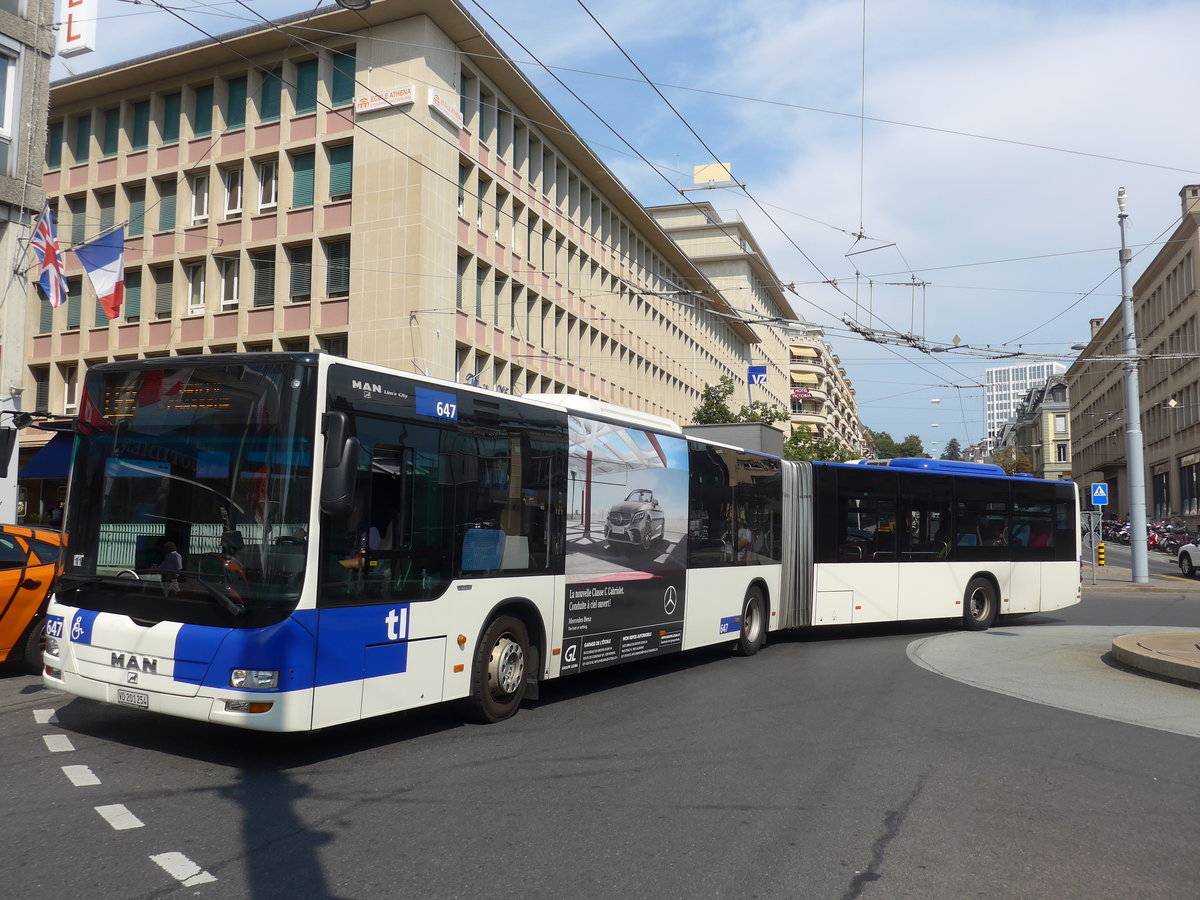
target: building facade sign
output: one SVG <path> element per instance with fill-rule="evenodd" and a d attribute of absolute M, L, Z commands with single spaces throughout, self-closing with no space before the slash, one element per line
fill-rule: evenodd
<path fill-rule="evenodd" d="M 448 96 L 431 87 L 429 93 L 429 105 L 432 110 L 461 130 L 464 126 L 464 120 L 458 105 L 458 98 Z"/>
<path fill-rule="evenodd" d="M 57 55 L 64 57 L 69 57 L 94 51 L 96 43 L 96 27 L 99 0 L 62 0 L 62 12 L 59 18 L 61 24 L 57 33 Z"/>
<path fill-rule="evenodd" d="M 355 116 L 388 108 L 395 108 L 412 104 L 415 100 L 415 89 L 413 85 L 406 85 L 392 90 L 373 92 L 355 98 L 354 105 Z"/>

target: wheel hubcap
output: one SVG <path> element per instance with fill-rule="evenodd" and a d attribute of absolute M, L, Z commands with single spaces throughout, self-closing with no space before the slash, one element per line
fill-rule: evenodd
<path fill-rule="evenodd" d="M 986 614 L 989 604 L 987 592 L 980 588 L 975 590 L 972 594 L 970 604 L 970 613 L 973 618 L 977 620 L 982 619 Z"/>
<path fill-rule="evenodd" d="M 489 661 L 488 676 L 494 694 L 501 696 L 511 695 L 517 691 L 524 677 L 524 654 L 521 646 L 507 635 L 503 635 L 494 647 Z"/>
<path fill-rule="evenodd" d="M 747 640 L 752 643 L 757 641 L 759 637 L 760 623 L 757 614 L 754 602 L 747 602 L 743 613 L 743 632 Z"/>

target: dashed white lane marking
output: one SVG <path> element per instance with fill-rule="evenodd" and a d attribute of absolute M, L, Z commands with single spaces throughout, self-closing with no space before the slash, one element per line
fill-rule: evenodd
<path fill-rule="evenodd" d="M 139 819 L 122 804 L 114 804 L 95 807 L 96 811 L 116 830 L 126 830 L 135 828 L 144 827 L 144 823 Z"/>
<path fill-rule="evenodd" d="M 70 752 L 75 750 L 70 738 L 66 735 L 56 734 L 54 735 L 44 735 L 43 739 L 47 747 L 50 752 Z"/>
<path fill-rule="evenodd" d="M 91 770 L 88 766 L 80 765 L 73 765 L 71 766 L 63 766 L 62 770 L 71 781 L 74 786 L 88 786 L 101 784 L 100 780 Z"/>
<path fill-rule="evenodd" d="M 58 720 L 56 710 L 52 709 L 35 709 L 33 712 L 36 724 L 57 724 Z"/>
<path fill-rule="evenodd" d="M 168 873 L 179 881 L 185 886 L 193 886 L 216 881 L 216 877 L 201 868 L 181 853 L 173 851 L 150 856 L 150 858 Z"/>

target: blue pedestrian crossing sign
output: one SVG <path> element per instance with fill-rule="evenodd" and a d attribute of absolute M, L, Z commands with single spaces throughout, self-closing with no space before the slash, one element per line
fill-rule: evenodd
<path fill-rule="evenodd" d="M 1091 501 L 1094 506 L 1103 506 L 1108 504 L 1108 487 L 1107 483 L 1091 483 Z"/>

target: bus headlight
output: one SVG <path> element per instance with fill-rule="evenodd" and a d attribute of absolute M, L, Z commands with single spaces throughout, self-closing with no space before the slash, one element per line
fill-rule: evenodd
<path fill-rule="evenodd" d="M 60 656 L 60 648 L 58 639 L 50 637 L 45 638 L 44 652 L 49 655 L 56 658 Z"/>
<path fill-rule="evenodd" d="M 280 673 L 276 670 L 261 670 L 235 669 L 230 672 L 230 687 L 242 689 L 274 689 L 278 687 Z"/>

